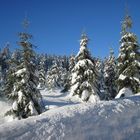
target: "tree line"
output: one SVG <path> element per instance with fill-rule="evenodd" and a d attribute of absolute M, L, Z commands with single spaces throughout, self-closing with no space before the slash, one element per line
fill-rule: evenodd
<path fill-rule="evenodd" d="M 71 96 L 77 95 L 82 101 L 107 100 L 114 99 L 117 94 L 122 90 L 127 88 L 134 94 L 140 92 L 140 46 L 137 39 L 136 35 L 130 31 L 132 26 L 132 21 L 130 16 L 127 14 L 122 24 L 122 27 L 120 43 L 120 49 L 119 54 L 117 58 L 115 58 L 113 49 L 110 49 L 110 53 L 109 56 L 102 60 L 98 58 L 92 56 L 88 49 L 88 44 L 89 40 L 86 33 L 82 33 L 80 41 L 80 47 L 79 51 L 76 55 L 66 56 L 62 56 L 43 54 L 39 54 L 35 53 L 34 48 L 34 44 L 31 43 L 32 35 L 27 32 L 28 25 L 28 21 L 26 18 L 24 21 L 24 31 L 18 34 L 19 39 L 18 44 L 21 47 L 13 52 L 10 52 L 8 43 L 0 52 L 0 95 L 5 97 L 12 101 L 12 108 L 5 115 L 12 115 L 19 118 L 26 118 L 29 116 L 36 115 L 42 113 L 45 109 L 40 92 L 41 89 L 53 90 L 58 88 L 61 89 L 61 92 L 68 92 L 69 90 Z M 122 96 L 126 96 L 123 93 Z"/>

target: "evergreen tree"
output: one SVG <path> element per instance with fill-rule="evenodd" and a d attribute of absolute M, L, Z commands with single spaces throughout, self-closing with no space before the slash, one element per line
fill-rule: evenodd
<path fill-rule="evenodd" d="M 69 90 L 72 84 L 71 82 L 72 80 L 72 71 L 75 65 L 75 56 L 73 55 L 71 55 L 69 61 L 69 69 L 68 82 Z"/>
<path fill-rule="evenodd" d="M 110 53 L 110 55 L 108 59 L 105 60 L 104 65 L 104 79 L 106 88 L 107 98 L 110 99 L 116 98 L 115 97 L 117 93 L 116 84 L 116 60 L 114 56 L 114 52 L 111 48 Z"/>
<path fill-rule="evenodd" d="M 128 15 L 127 15 L 124 20 L 122 26 L 122 37 L 120 41 L 121 46 L 120 48 L 120 52 L 118 58 L 118 62 L 117 69 L 118 75 L 119 77 L 117 81 L 118 89 L 119 90 L 123 89 L 124 88 L 129 88 L 134 94 L 140 91 L 140 47 L 137 38 L 137 36 L 131 32 L 130 31 L 130 30 L 132 26 L 132 21 L 130 16 Z"/>
<path fill-rule="evenodd" d="M 46 84 L 46 67 L 45 69 L 46 58 L 44 55 L 41 59 L 40 63 L 39 64 L 39 83 L 38 88 L 45 88 Z"/>
<path fill-rule="evenodd" d="M 71 55 L 69 61 L 69 71 L 71 72 L 75 65 L 75 56 L 73 55 Z"/>
<path fill-rule="evenodd" d="M 9 70 L 9 64 L 10 66 L 9 62 L 11 55 L 9 48 L 10 45 L 9 42 L 7 43 L 6 44 L 4 48 L 0 54 L 0 95 L 3 96 L 4 96 L 4 91 L 6 79 L 8 68 Z"/>
<path fill-rule="evenodd" d="M 72 75 L 72 70 L 74 67 L 75 63 L 75 59 L 74 55 L 71 55 L 69 59 L 69 61 L 68 72 L 65 68 L 65 74 L 64 78 L 65 76 L 64 85 L 64 90 L 63 88 L 62 92 L 66 92 L 70 89 L 71 85 Z"/>
<path fill-rule="evenodd" d="M 68 82 L 69 78 L 68 80 L 69 73 L 65 67 L 64 69 L 61 65 L 60 68 L 60 82 L 62 89 L 61 93 L 62 92 L 64 92 L 68 91 L 69 87 Z"/>
<path fill-rule="evenodd" d="M 62 67 L 66 69 L 68 72 L 69 66 L 69 59 L 65 54 L 62 58 Z"/>
<path fill-rule="evenodd" d="M 95 63 L 90 55 L 90 54 L 87 48 L 88 40 L 86 34 L 82 34 L 80 42 L 80 50 L 77 55 L 75 59 L 76 59 L 76 63 L 73 69 L 72 70 L 72 78 L 71 85 L 72 83 L 71 89 L 71 93 L 69 93 L 73 96 L 76 95 L 80 95 L 78 96 L 84 101 L 88 101 L 91 96 L 93 100 L 98 99 L 95 97 L 98 97 L 97 79 L 97 78 L 95 66 Z"/>
<path fill-rule="evenodd" d="M 12 109 L 5 114 L 9 115 L 13 115 L 14 117 L 18 117 L 19 119 L 23 118 L 27 118 L 29 116 L 36 115 L 41 113 L 43 108 L 42 103 L 42 98 L 40 93 L 38 89 L 37 88 L 38 82 L 38 78 L 35 74 L 35 66 L 34 62 L 35 58 L 35 53 L 33 50 L 34 45 L 29 41 L 32 37 L 32 35 L 31 35 L 26 32 L 20 32 L 19 35 L 20 40 L 18 44 L 22 47 L 21 52 L 22 50 L 22 57 L 20 65 L 18 65 L 16 69 L 11 75 L 11 77 L 15 77 L 15 78 L 12 84 L 13 90 L 12 92 L 11 92 L 7 95 L 9 99 L 13 101 Z M 24 22 L 24 26 L 25 28 L 28 26 L 28 22 L 26 18 Z"/>
<path fill-rule="evenodd" d="M 61 77 L 61 71 L 60 67 L 59 67 L 57 62 L 55 61 L 54 60 L 52 67 L 48 70 L 47 75 L 47 82 L 46 80 L 47 84 L 47 87 L 49 90 L 57 88 L 61 88 L 62 87 L 61 82 L 62 84 Z"/>
<path fill-rule="evenodd" d="M 97 57 L 95 65 L 97 70 L 97 76 L 98 82 L 97 82 L 99 89 L 99 95 L 102 101 L 103 99 L 107 100 L 108 96 L 106 90 L 106 88 L 104 78 L 104 73 L 103 68 L 104 70 L 104 64 L 102 60 L 98 58 Z"/>
<path fill-rule="evenodd" d="M 13 52 L 11 56 L 11 57 L 8 62 L 9 64 L 9 70 L 8 70 L 6 75 L 5 86 L 4 91 L 5 95 L 10 95 L 8 94 L 13 92 L 14 84 L 16 80 L 16 76 L 15 78 L 14 73 L 16 72 L 18 64 L 19 66 L 21 62 L 21 57 L 22 57 L 20 52 L 18 51 L 20 50 L 17 50 Z"/>

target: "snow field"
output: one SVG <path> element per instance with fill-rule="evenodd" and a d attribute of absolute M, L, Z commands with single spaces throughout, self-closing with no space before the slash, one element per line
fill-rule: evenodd
<path fill-rule="evenodd" d="M 95 104 L 96 103 L 82 103 L 74 102 L 70 101 L 68 96 L 57 91 L 48 92 L 43 91 L 42 94 L 44 98 L 44 102 L 46 99 L 48 102 L 48 106 L 55 105 L 56 107 L 45 112 L 40 115 L 31 117 L 21 120 L 16 120 L 12 122 L 8 122 L 0 125 L 0 139 L 3 140 L 12 140 L 10 139 L 19 140 L 27 139 L 34 140 L 90 140 L 94 139 L 95 140 L 101 139 L 118 140 L 122 140 L 126 139 L 128 140 L 137 139 L 140 135 L 140 96 L 133 96 L 125 99 L 121 99 L 112 101 L 99 101 Z"/>

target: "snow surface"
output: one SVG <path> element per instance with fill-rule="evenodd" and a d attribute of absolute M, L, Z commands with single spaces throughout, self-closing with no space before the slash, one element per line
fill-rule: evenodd
<path fill-rule="evenodd" d="M 44 99 L 45 103 L 49 105 L 56 105 L 58 108 L 52 108 L 49 110 L 38 116 L 34 116 L 27 118 L 29 119 L 17 120 L 10 122 L 4 123 L 0 125 L 0 140 L 24 140 L 28 139 L 33 140 L 93 140 L 91 139 L 98 140 L 96 139 L 105 140 L 105 139 L 112 140 L 121 140 L 128 139 L 126 140 L 138 139 L 140 136 L 140 96 L 134 96 L 124 99 L 117 100 L 111 101 L 101 101 L 97 103 L 81 103 L 70 101 L 68 95 L 64 94 L 57 91 L 48 92 L 47 90 L 42 92 Z"/>
<path fill-rule="evenodd" d="M 132 91 L 128 88 L 125 88 L 125 87 L 121 89 L 115 98 L 117 99 L 118 98 L 124 97 L 128 97 L 133 95 Z"/>
<path fill-rule="evenodd" d="M 99 96 L 92 94 L 89 99 L 89 102 L 92 103 L 96 103 L 100 101 L 100 100 Z"/>
<path fill-rule="evenodd" d="M 84 90 L 82 93 L 81 98 L 84 102 L 85 101 L 89 98 L 90 94 L 89 96 L 89 91 L 88 90 Z"/>

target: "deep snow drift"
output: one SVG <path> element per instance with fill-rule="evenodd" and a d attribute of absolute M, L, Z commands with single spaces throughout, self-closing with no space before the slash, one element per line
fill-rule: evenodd
<path fill-rule="evenodd" d="M 23 120 L 17 120 L 10 122 L 4 123 L 0 125 L 0 139 L 3 140 L 12 140 L 10 139 L 19 140 L 27 139 L 38 140 L 87 140 L 106 139 L 115 140 L 128 139 L 126 140 L 133 139 L 138 139 L 140 136 L 140 96 L 135 96 L 124 99 L 122 99 L 111 101 L 101 101 L 96 104 L 90 103 L 72 103 L 67 96 L 55 92 L 50 93 L 43 93 L 44 98 L 46 95 L 46 99 L 48 99 L 49 106 L 56 104 L 56 108 L 52 108 L 49 110 L 38 116 L 31 117 L 27 119 Z M 53 100 L 50 99 L 55 99 Z"/>

